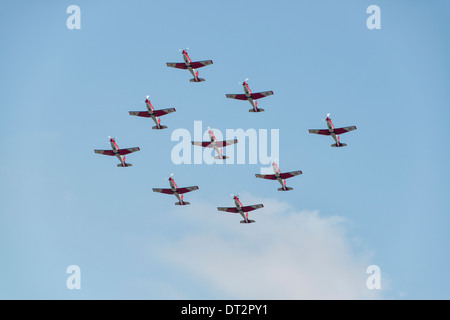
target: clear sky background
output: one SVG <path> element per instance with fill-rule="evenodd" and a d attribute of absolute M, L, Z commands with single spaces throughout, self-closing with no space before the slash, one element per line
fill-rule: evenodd
<path fill-rule="evenodd" d="M 0 139 L 3 152 L 0 169 L 0 299 L 330 299 L 449 299 L 450 227 L 448 120 L 450 115 L 450 44 L 448 40 L 450 5 L 448 1 L 103 1 L 2 1 L 0 11 Z M 175 129 L 193 130 L 195 120 L 224 132 L 228 129 L 279 129 L 280 170 L 284 171 L 303 170 L 303 175 L 287 180 L 293 191 L 277 192 L 278 183 L 254 178 L 262 164 L 174 165 L 170 155 L 177 142 L 170 139 Z M 189 72 L 165 67 L 165 62 L 182 62 L 178 49 L 188 47 L 192 60 L 212 59 L 215 64 L 198 70 L 205 83 L 189 83 Z M 262 202 L 266 207 L 249 214 L 256 224 L 240 225 L 240 217 L 218 213 L 216 206 L 233 206 L 230 193 L 239 193 L 244 205 Z M 274 90 L 275 95 L 258 101 L 265 113 L 249 113 L 250 103 L 225 98 L 225 93 L 242 93 L 239 82 L 247 78 L 252 91 Z M 308 129 L 326 128 L 323 120 L 328 112 L 336 126 L 356 125 L 359 130 L 340 136 L 347 148 L 331 148 L 332 138 L 308 134 Z M 152 120 L 128 116 L 128 110 L 145 110 L 144 100 L 147 93 L 156 109 L 175 107 L 177 112 L 160 118 L 168 130 L 151 130 Z M 166 179 L 172 172 L 179 186 L 199 185 L 200 190 L 184 195 L 190 206 L 174 206 L 175 197 L 151 192 L 153 187 L 168 187 Z M 94 154 L 93 149 L 109 149 L 108 135 L 115 137 L 120 148 L 140 146 L 141 150 L 126 157 L 132 168 L 117 168 L 115 158 Z M 73 3 L 81 8 L 81 30 L 68 30 L 66 8 Z M 374 3 L 381 8 L 381 30 L 368 30 L 366 8 Z M 66 286 L 68 265 L 81 267 L 81 290 L 69 290 Z M 366 285 L 368 265 L 381 267 L 381 290 L 369 290 Z"/>

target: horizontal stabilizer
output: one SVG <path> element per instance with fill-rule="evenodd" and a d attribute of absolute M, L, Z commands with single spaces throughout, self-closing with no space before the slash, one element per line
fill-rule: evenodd
<path fill-rule="evenodd" d="M 261 108 L 257 108 L 259 109 L 256 109 L 256 111 L 253 109 L 249 109 L 249 112 L 264 112 L 265 110 Z"/>
<path fill-rule="evenodd" d="M 230 157 L 224 156 L 215 156 L 214 159 L 227 159 Z"/>
<path fill-rule="evenodd" d="M 190 205 L 190 202 L 181 202 L 183 203 L 179 202 L 175 202 L 175 205 Z"/>
<path fill-rule="evenodd" d="M 281 188 L 278 188 L 278 191 L 289 191 L 294 189 L 291 187 L 286 187 L 285 189 Z"/>
<path fill-rule="evenodd" d="M 243 220 L 239 222 L 242 223 L 253 223 L 256 221 L 254 220 L 249 220 L 245 221 L 247 220 Z"/>
<path fill-rule="evenodd" d="M 196 78 L 198 79 L 192 78 L 194 79 L 190 79 L 190 82 L 203 82 L 206 80 L 203 78 Z"/>
<path fill-rule="evenodd" d="M 168 126 L 161 125 L 160 127 L 156 126 L 153 126 L 152 129 L 166 129 L 167 127 Z"/>
<path fill-rule="evenodd" d="M 339 145 L 335 144 L 332 144 L 331 147 L 344 147 L 348 145 L 344 143 L 340 143 Z"/>
<path fill-rule="evenodd" d="M 130 163 L 125 163 L 123 166 L 120 162 L 118 165 L 117 163 L 117 167 L 129 167 L 133 165 Z"/>

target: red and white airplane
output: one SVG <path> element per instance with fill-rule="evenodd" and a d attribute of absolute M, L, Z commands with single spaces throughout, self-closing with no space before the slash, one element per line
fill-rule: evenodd
<path fill-rule="evenodd" d="M 248 100 L 252 106 L 253 108 L 248 111 L 251 112 L 262 112 L 265 110 L 257 107 L 257 101 L 255 101 L 255 100 L 269 96 L 274 94 L 273 91 L 269 91 L 254 93 L 252 93 L 247 83 L 248 79 L 244 79 L 246 80 L 242 83 L 245 93 L 246 94 L 226 94 L 226 97 L 229 98 L 240 100 Z"/>
<path fill-rule="evenodd" d="M 286 187 L 286 179 L 302 174 L 301 170 L 283 173 L 282 174 L 276 162 L 273 162 L 272 166 L 275 174 L 255 174 L 256 177 L 271 180 L 277 180 L 281 184 L 281 188 L 278 188 L 278 191 L 286 191 L 293 190 L 293 188 L 291 187 Z"/>
<path fill-rule="evenodd" d="M 186 193 L 197 190 L 200 188 L 197 186 L 185 187 L 179 188 L 176 184 L 173 178 L 172 179 L 173 174 L 171 174 L 168 180 L 170 184 L 171 189 L 157 188 L 153 188 L 153 191 L 156 192 L 167 194 L 174 194 L 177 198 L 179 201 L 174 204 L 177 205 L 189 205 L 190 203 L 183 200 L 183 194 Z"/>
<path fill-rule="evenodd" d="M 125 155 L 141 150 L 140 149 L 139 147 L 128 148 L 124 149 L 120 149 L 114 139 L 110 137 L 109 137 L 112 149 L 113 150 L 94 150 L 95 153 L 111 156 L 115 156 L 120 160 L 120 164 L 117 164 L 117 167 L 128 167 L 133 165 L 130 163 L 126 163 L 126 159 Z"/>
<path fill-rule="evenodd" d="M 211 60 L 198 61 L 194 62 L 191 60 L 187 52 L 188 48 L 184 50 L 182 50 L 182 53 L 184 61 L 183 63 L 166 63 L 168 67 L 171 67 L 181 69 L 188 69 L 193 76 L 194 78 L 189 80 L 191 81 L 189 82 L 202 82 L 206 80 L 198 77 L 198 70 L 196 70 L 196 69 L 207 66 L 213 64 L 213 61 Z"/>
<path fill-rule="evenodd" d="M 264 207 L 264 205 L 263 204 L 259 204 L 247 206 L 243 206 L 241 202 L 240 201 L 238 196 L 234 195 L 233 199 L 235 203 L 235 207 L 218 207 L 217 210 L 222 211 L 230 213 L 240 213 L 244 220 L 240 221 L 240 223 L 253 223 L 256 221 L 254 220 L 249 220 L 248 217 L 248 212 Z"/>
<path fill-rule="evenodd" d="M 328 123 L 327 124 L 328 129 L 309 129 L 309 133 L 311 133 L 323 135 L 331 135 L 335 141 L 336 143 L 331 145 L 331 147 L 343 147 L 348 145 L 340 142 L 340 138 L 339 135 L 347 132 L 352 131 L 357 129 L 356 126 L 351 126 L 339 128 L 335 128 L 330 118 L 330 114 L 327 114 L 327 118 L 324 120 Z"/>
<path fill-rule="evenodd" d="M 214 134 L 212 130 L 208 127 L 208 134 L 209 132 L 210 141 L 202 142 L 191 141 L 192 145 L 195 145 L 208 148 L 214 148 L 218 155 L 213 158 L 216 159 L 225 159 L 229 158 L 227 156 L 223 156 L 222 151 L 223 153 L 223 149 L 219 149 L 236 143 L 238 143 L 238 139 L 222 141 L 217 141 Z"/>
<path fill-rule="evenodd" d="M 152 118 L 156 125 L 151 128 L 154 129 L 164 129 L 168 127 L 160 124 L 160 119 L 159 117 L 176 111 L 175 108 L 170 108 L 158 110 L 154 110 L 153 106 L 149 100 L 149 96 L 147 96 L 145 101 L 148 111 L 129 111 L 129 114 L 135 116 L 150 118 Z"/>

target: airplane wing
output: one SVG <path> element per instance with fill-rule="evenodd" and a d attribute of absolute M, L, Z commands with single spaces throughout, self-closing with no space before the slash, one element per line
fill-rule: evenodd
<path fill-rule="evenodd" d="M 258 178 L 261 178 L 271 180 L 275 180 L 277 179 L 275 174 L 256 174 L 254 175 Z"/>
<path fill-rule="evenodd" d="M 334 130 L 335 134 L 339 134 L 338 135 L 351 131 L 358 129 L 355 127 L 357 126 L 349 126 L 347 127 L 339 128 L 335 128 Z"/>
<path fill-rule="evenodd" d="M 207 60 L 203 61 L 191 62 L 190 64 L 192 68 L 196 69 L 213 64 L 213 61 L 211 60 Z"/>
<path fill-rule="evenodd" d="M 257 99 L 263 98 L 274 94 L 273 91 L 264 91 L 266 92 L 252 93 L 251 95 L 252 99 L 256 100 Z"/>
<path fill-rule="evenodd" d="M 153 114 L 158 117 L 163 116 L 165 115 L 176 111 L 175 108 L 169 108 L 167 109 L 155 110 L 154 109 Z"/>
<path fill-rule="evenodd" d="M 320 129 L 322 130 L 314 129 L 309 129 L 309 133 L 311 133 L 323 135 L 330 135 L 330 133 L 328 129 Z"/>
<path fill-rule="evenodd" d="M 238 140 L 236 139 L 232 140 L 220 141 L 216 141 L 216 145 L 219 147 L 223 147 L 237 143 L 238 143 Z"/>
<path fill-rule="evenodd" d="M 190 186 L 192 187 L 188 187 L 178 188 L 177 191 L 179 194 L 182 194 L 197 190 L 200 188 L 197 186 Z"/>
<path fill-rule="evenodd" d="M 114 156 L 115 154 L 113 150 L 94 150 L 95 153 L 111 156 Z"/>
<path fill-rule="evenodd" d="M 187 69 L 186 64 L 184 63 L 166 63 L 167 66 L 170 67 L 182 69 Z"/>
<path fill-rule="evenodd" d="M 149 113 L 146 111 L 129 111 L 129 114 L 135 116 L 144 117 L 148 117 L 146 118 L 150 117 Z"/>
<path fill-rule="evenodd" d="M 286 179 L 299 175 L 303 174 L 302 173 L 302 171 L 300 170 L 296 171 L 289 172 L 283 173 L 281 173 L 280 176 L 282 179 Z"/>
<path fill-rule="evenodd" d="M 132 148 L 121 149 L 117 152 L 121 155 L 124 155 L 135 152 L 140 150 L 140 148 L 138 147 L 134 147 Z"/>
<path fill-rule="evenodd" d="M 167 194 L 174 194 L 172 190 L 171 189 L 157 188 L 153 188 L 153 192 L 157 192 Z"/>
<path fill-rule="evenodd" d="M 193 141 L 191 142 L 193 146 L 194 145 L 204 147 L 212 148 L 211 142 L 207 141 L 209 142 L 199 142 Z"/>
<path fill-rule="evenodd" d="M 218 211 L 222 211 L 232 213 L 237 213 L 239 212 L 236 207 L 217 207 Z"/>
<path fill-rule="evenodd" d="M 247 212 L 248 212 L 264 207 L 263 204 L 256 204 L 258 205 L 254 205 L 246 206 L 242 207 L 242 211 Z"/>
<path fill-rule="evenodd" d="M 247 100 L 247 98 L 245 94 L 226 94 L 227 99 L 228 98 L 240 100 Z"/>

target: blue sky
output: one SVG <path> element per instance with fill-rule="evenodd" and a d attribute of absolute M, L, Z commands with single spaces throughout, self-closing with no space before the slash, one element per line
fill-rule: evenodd
<path fill-rule="evenodd" d="M 4 299 L 215 299 L 254 298 L 277 299 L 320 298 L 449 299 L 450 278 L 447 273 L 450 260 L 449 173 L 446 122 L 449 117 L 450 88 L 449 4 L 445 1 L 342 1 L 231 1 L 223 2 L 199 1 L 94 1 L 2 1 L 0 13 L 0 139 L 4 151 L 0 173 L 0 297 Z M 208 165 L 174 165 L 170 154 L 177 142 L 171 141 L 171 133 L 178 128 L 193 132 L 194 120 L 217 129 L 278 129 L 281 171 L 303 170 L 304 175 L 288 180 L 291 192 L 276 192 L 277 183 L 254 179 L 262 164 Z M 233 206 L 230 193 L 240 193 L 243 204 L 264 203 L 265 208 L 249 214 L 256 224 L 241 226 L 239 217 L 218 214 L 216 206 Z M 189 72 L 165 67 L 165 63 L 183 61 L 178 49 L 188 47 L 192 60 L 212 59 L 215 64 L 198 70 L 205 83 L 189 83 Z M 226 93 L 240 93 L 245 77 L 253 91 L 273 90 L 275 94 L 258 102 L 266 111 L 259 114 L 248 113 L 249 103 L 224 98 Z M 359 130 L 340 136 L 348 148 L 331 148 L 332 138 L 308 134 L 308 130 L 325 127 L 323 120 L 328 112 L 336 126 L 356 125 Z M 147 94 L 156 108 L 176 107 L 177 112 L 161 118 L 168 130 L 151 130 L 152 120 L 128 116 L 128 110 L 145 110 L 144 99 Z M 152 187 L 168 187 L 166 179 L 172 172 L 179 186 L 198 185 L 200 189 L 185 196 L 191 206 L 174 207 L 175 198 L 151 192 Z M 115 136 L 120 147 L 141 147 L 141 151 L 126 157 L 132 168 L 116 168 L 117 159 L 94 154 L 93 150 L 109 148 L 108 135 Z M 366 289 L 366 267 L 373 264 L 380 266 L 382 290 Z M 81 267 L 81 290 L 66 289 L 66 267 L 75 264 Z M 67 7 L 73 3 L 81 8 L 81 30 L 70 30 L 66 28 Z M 381 30 L 368 30 L 366 8 L 373 3 L 381 8 Z"/>

